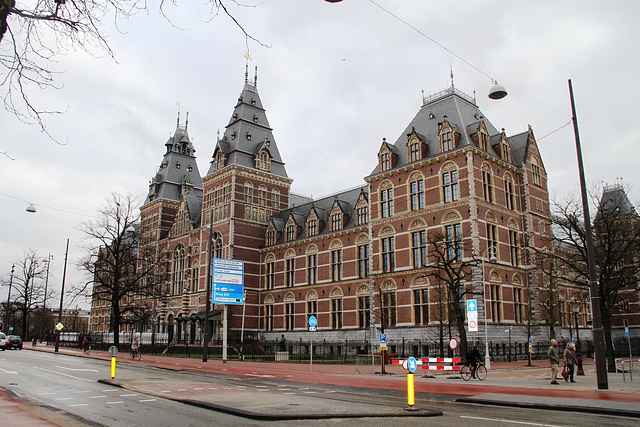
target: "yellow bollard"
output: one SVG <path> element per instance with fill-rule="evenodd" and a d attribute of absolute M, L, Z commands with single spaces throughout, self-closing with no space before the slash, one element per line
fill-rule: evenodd
<path fill-rule="evenodd" d="M 410 372 L 407 375 L 407 396 L 409 408 L 411 409 L 415 403 L 414 382 L 414 374 Z"/>
<path fill-rule="evenodd" d="M 116 375 L 116 357 L 112 357 L 111 362 L 111 379 L 114 379 Z"/>

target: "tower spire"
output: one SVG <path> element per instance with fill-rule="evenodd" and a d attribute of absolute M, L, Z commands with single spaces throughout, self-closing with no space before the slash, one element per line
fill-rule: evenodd
<path fill-rule="evenodd" d="M 450 65 L 450 71 L 451 85 L 452 89 L 454 86 L 454 75 L 452 69 L 452 65 Z"/>
<path fill-rule="evenodd" d="M 254 87 L 258 88 L 257 87 L 257 82 L 258 76 L 257 71 L 258 73 L 258 68 L 256 64 L 254 74 Z"/>
<path fill-rule="evenodd" d="M 248 60 L 246 64 L 245 77 L 245 83 L 248 83 Z"/>

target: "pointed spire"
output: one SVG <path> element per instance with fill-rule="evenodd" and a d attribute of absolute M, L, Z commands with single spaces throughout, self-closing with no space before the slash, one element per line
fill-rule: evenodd
<path fill-rule="evenodd" d="M 257 71 L 258 73 L 258 68 L 256 64 L 254 74 L 254 87 L 258 88 L 257 87 L 257 82 L 258 76 Z"/>
<path fill-rule="evenodd" d="M 188 126 L 189 116 L 189 112 L 187 111 L 186 115 L 185 130 L 187 130 Z"/>
<path fill-rule="evenodd" d="M 452 89 L 454 86 L 454 75 L 452 69 L 452 65 L 450 65 L 450 71 L 451 85 Z"/>
<path fill-rule="evenodd" d="M 248 83 L 248 60 L 246 64 L 245 77 L 245 83 Z"/>

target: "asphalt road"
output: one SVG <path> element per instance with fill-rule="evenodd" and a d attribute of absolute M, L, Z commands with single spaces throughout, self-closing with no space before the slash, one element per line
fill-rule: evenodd
<path fill-rule="evenodd" d="M 396 392 L 381 390 L 366 390 L 341 387 L 335 390 L 323 385 L 292 383 L 282 380 L 248 379 L 196 372 L 179 372 L 133 364 L 119 363 L 116 379 L 162 384 L 150 394 L 110 386 L 97 382 L 110 377 L 110 365 L 108 361 L 31 351 L 7 351 L 0 354 L 0 385 L 24 400 L 41 406 L 40 416 L 54 420 L 62 425 L 145 426 L 198 426 L 210 424 L 225 426 L 250 426 L 264 425 L 265 421 L 257 421 L 176 402 L 161 396 L 165 391 L 172 396 L 182 392 L 187 399 L 190 393 L 224 393 L 229 395 L 240 389 L 260 390 L 276 401 L 296 393 L 315 400 L 318 405 L 333 401 L 361 403 L 382 403 L 404 407 L 405 399 Z M 518 426 L 637 426 L 637 419 L 528 409 L 520 409 L 453 403 L 451 399 L 439 401 L 438 396 L 417 396 L 417 406 L 444 411 L 442 416 L 430 418 L 413 417 L 391 418 L 374 418 L 278 421 L 267 423 L 274 425 L 302 425 L 318 426 L 337 425 L 362 426 L 416 425 L 425 426 Z"/>

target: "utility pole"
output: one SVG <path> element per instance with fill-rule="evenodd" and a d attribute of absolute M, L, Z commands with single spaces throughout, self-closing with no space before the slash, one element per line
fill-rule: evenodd
<path fill-rule="evenodd" d="M 13 264 L 12 267 L 10 281 L 8 293 L 7 302 L 5 309 L 5 319 L 4 323 L 7 328 L 10 319 L 9 318 L 9 309 L 11 292 L 12 288 L 12 284 L 15 268 L 15 264 Z"/>
<path fill-rule="evenodd" d="M 66 275 L 67 260 L 68 256 L 69 243 L 69 239 L 67 239 L 65 255 L 64 268 L 63 272 L 62 285 L 60 300 L 60 305 L 58 319 L 58 324 L 60 324 L 62 319 L 63 301 L 64 292 Z M 55 352 L 57 353 L 59 350 L 60 333 L 60 329 L 56 328 Z"/>

